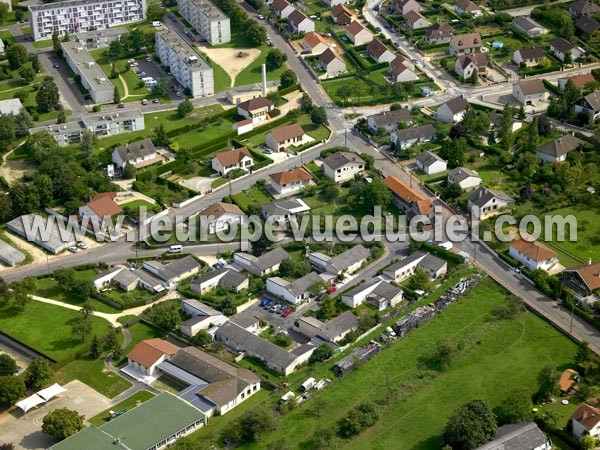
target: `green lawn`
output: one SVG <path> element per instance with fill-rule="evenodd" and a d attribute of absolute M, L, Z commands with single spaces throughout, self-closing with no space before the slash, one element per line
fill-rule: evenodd
<path fill-rule="evenodd" d="M 138 209 L 142 207 L 146 207 L 148 211 L 152 211 L 153 209 L 157 207 L 153 204 L 144 200 L 134 200 L 134 201 L 126 203 L 121 205 L 121 207 L 127 207 L 133 209 Z"/>
<path fill-rule="evenodd" d="M 110 399 L 122 393 L 132 386 L 130 382 L 119 376 L 111 372 L 105 370 L 103 357 L 93 360 L 86 358 L 76 359 L 59 370 L 55 375 L 55 381 L 61 384 L 64 384 L 76 379 L 84 383 Z"/>
<path fill-rule="evenodd" d="M 52 39 L 47 39 L 45 40 L 38 40 L 33 42 L 33 46 L 36 48 L 48 48 L 53 46 L 53 42 Z"/>
<path fill-rule="evenodd" d="M 209 62 L 213 69 L 214 89 L 215 92 L 222 92 L 231 86 L 231 78 L 225 70 L 196 47 L 193 48 L 200 54 L 202 58 Z"/>
<path fill-rule="evenodd" d="M 128 304 L 142 300 L 149 301 L 153 298 L 154 294 L 151 293 L 145 289 L 138 288 L 133 290 L 130 292 L 125 292 L 118 289 L 113 289 L 102 292 L 102 295 L 113 301 L 123 305 L 124 308 L 131 307 Z"/>
<path fill-rule="evenodd" d="M 232 121 L 223 117 L 221 120 L 207 125 L 203 131 L 198 131 L 196 130 L 181 134 L 174 138 L 172 140 L 184 148 L 189 148 L 197 146 L 203 142 L 218 138 L 232 131 Z"/>
<path fill-rule="evenodd" d="M 116 412 L 123 411 L 127 411 L 132 409 L 142 403 L 154 397 L 154 395 L 150 392 L 145 390 L 141 390 L 131 396 L 123 401 L 113 406 L 107 410 L 87 420 L 92 424 L 96 426 L 100 426 L 109 421 L 110 419 L 109 411 L 112 410 Z"/>
<path fill-rule="evenodd" d="M 158 338 L 164 338 L 164 333 L 156 328 L 153 327 L 142 322 L 139 322 L 134 324 L 127 328 L 131 336 L 131 341 L 127 347 L 123 351 L 123 356 L 126 355 L 140 342 L 147 339 Z M 126 356 L 124 356 L 122 361 L 121 361 L 116 365 L 120 365 L 128 360 Z"/>
<path fill-rule="evenodd" d="M 21 89 L 4 90 L 0 89 L 0 100 L 3 100 L 15 98 L 15 94 L 20 91 L 24 91 L 27 95 L 23 102 L 23 106 L 37 108 L 37 103 L 36 99 L 37 91 L 33 86 L 24 83 L 16 82 L 13 87 L 20 87 L 16 84 L 20 83 Z M 38 121 L 44 121 L 56 119 L 58 116 L 59 112 L 53 110 L 46 113 L 40 113 L 39 116 Z M 33 83 L 39 83 L 44 78 L 38 77 Z M 69 117 L 72 113 L 71 110 L 65 110 L 65 114 Z"/>
<path fill-rule="evenodd" d="M 261 190 L 257 188 L 253 188 L 246 191 L 241 192 L 232 196 L 232 200 L 245 212 L 250 205 L 262 206 L 261 205 L 274 201 Z"/>
<path fill-rule="evenodd" d="M 0 39 L 2 39 L 5 44 L 11 44 L 16 42 L 16 41 L 10 30 L 6 29 L 2 30 L 0 30 Z"/>
<path fill-rule="evenodd" d="M 262 71 L 261 66 L 265 63 L 267 55 L 271 47 L 264 45 L 258 48 L 261 50 L 260 56 L 239 73 L 235 79 L 234 86 L 242 86 L 260 82 L 262 77 Z M 285 64 L 278 69 L 271 71 L 267 71 L 267 80 L 272 81 L 279 80 L 281 73 L 288 68 Z"/>
<path fill-rule="evenodd" d="M 80 316 L 80 312 L 32 300 L 26 304 L 25 311 L 21 311 L 18 306 L 11 302 L 7 305 L 0 308 L 0 330 L 7 334 L 56 360 L 61 360 L 82 347 L 83 343 L 72 334 L 72 326 Z M 91 316 L 92 330 L 87 341 L 91 340 L 91 335 L 95 334 L 99 336 L 106 334 L 112 327 L 103 319 Z"/>

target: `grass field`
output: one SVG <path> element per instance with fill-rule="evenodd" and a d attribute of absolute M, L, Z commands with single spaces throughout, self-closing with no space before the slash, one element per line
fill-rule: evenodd
<path fill-rule="evenodd" d="M 88 420 L 92 425 L 100 426 L 109 421 L 109 411 L 112 410 L 117 412 L 122 411 L 128 411 L 132 409 L 142 403 L 154 397 L 154 394 L 145 390 L 143 390 L 136 393 L 130 397 L 123 401 L 113 406 L 109 409 L 93 417 Z"/>
<path fill-rule="evenodd" d="M 241 192 L 232 196 L 232 200 L 245 212 L 250 205 L 262 206 L 261 205 L 272 202 L 272 199 L 269 197 L 261 190 L 257 188 L 253 188 L 246 191 Z"/>
<path fill-rule="evenodd" d="M 115 374 L 106 370 L 104 366 L 104 360 L 101 358 L 94 360 L 83 358 L 73 361 L 62 368 L 55 374 L 55 381 L 59 383 L 64 384 L 76 379 L 84 383 L 110 399 L 120 394 L 132 386 L 130 382 Z"/>
<path fill-rule="evenodd" d="M 12 302 L 0 308 L 0 327 L 1 331 L 57 360 L 61 360 L 81 348 L 84 344 L 72 334 L 72 326 L 80 316 L 80 312 L 32 300 L 27 303 L 24 311 L 20 311 L 19 307 Z M 93 334 L 100 336 L 108 332 L 112 327 L 103 319 L 91 316 L 92 329 L 88 342 Z M 45 326 L 39 326 L 42 321 Z"/>
<path fill-rule="evenodd" d="M 158 329 L 146 324 L 142 322 L 138 322 L 127 328 L 131 336 L 131 341 L 128 346 L 124 349 L 122 353 L 126 355 L 140 342 L 143 340 L 155 338 L 163 338 L 164 334 Z M 123 360 L 117 365 L 127 361 L 126 356 L 124 356 Z"/>
<path fill-rule="evenodd" d="M 32 43 L 35 48 L 48 48 L 53 46 L 53 42 L 52 39 L 46 39 L 44 40 L 39 40 L 35 41 Z"/>
<path fill-rule="evenodd" d="M 3 100 L 15 98 L 15 94 L 20 91 L 25 92 L 27 95 L 22 103 L 26 107 L 37 107 L 37 103 L 36 99 L 37 91 L 30 85 L 28 85 L 23 82 L 16 82 L 21 84 L 22 89 L 15 89 L 0 91 L 0 100 Z M 55 120 L 58 116 L 59 112 L 53 110 L 46 113 L 40 113 L 38 120 L 39 121 Z M 38 83 L 42 81 L 43 77 L 38 77 L 33 83 Z M 72 115 L 72 110 L 65 110 L 65 114 L 68 116 Z"/>
<path fill-rule="evenodd" d="M 242 86 L 260 82 L 262 77 L 261 66 L 265 63 L 267 55 L 271 47 L 264 45 L 260 47 L 261 53 L 257 58 L 236 76 L 234 86 Z M 267 71 L 267 80 L 272 81 L 279 80 L 281 73 L 288 68 L 285 64 L 277 70 Z"/>
<path fill-rule="evenodd" d="M 545 364 L 554 363 L 561 371 L 566 368 L 574 356 L 576 345 L 540 318 L 529 312 L 523 312 L 513 319 L 496 321 L 491 314 L 492 310 L 504 302 L 505 293 L 489 279 L 484 279 L 479 286 L 450 308 L 343 379 L 335 379 L 331 386 L 317 395 L 323 399 L 324 406 L 319 417 L 312 413 L 311 401 L 280 418 L 278 431 L 267 434 L 258 444 L 245 446 L 241 448 L 263 448 L 283 437 L 291 448 L 309 449 L 316 430 L 320 428 L 332 428 L 353 407 L 366 400 L 378 401 L 388 397 L 390 387 L 400 387 L 400 398 L 379 420 L 375 425 L 354 439 L 342 441 L 342 449 L 438 449 L 442 447 L 441 436 L 446 419 L 460 404 L 476 398 L 484 399 L 494 408 L 518 385 L 532 393 L 536 390 L 536 375 Z M 455 364 L 445 371 L 440 372 L 428 367 L 427 360 L 433 353 L 436 341 L 442 339 L 463 345 Z M 562 425 L 577 405 L 555 406 Z M 334 378 L 327 370 L 331 365 L 317 369 L 316 377 L 326 376 Z"/>
<path fill-rule="evenodd" d="M 201 51 L 196 47 L 193 48 L 202 56 L 202 58 L 209 62 L 213 69 L 214 89 L 215 92 L 222 92 L 231 86 L 231 78 L 227 72 L 219 65 L 208 57 L 206 54 Z"/>
<path fill-rule="evenodd" d="M 5 44 L 11 44 L 16 42 L 16 41 L 10 30 L 6 29 L 2 30 L 0 30 L 0 39 L 2 39 Z"/>

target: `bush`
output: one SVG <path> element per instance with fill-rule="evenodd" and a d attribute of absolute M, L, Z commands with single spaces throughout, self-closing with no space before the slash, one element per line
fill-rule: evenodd
<path fill-rule="evenodd" d="M 379 417 L 379 413 L 376 406 L 372 403 L 368 402 L 360 405 L 351 410 L 347 416 L 343 420 L 340 429 L 341 434 L 345 437 L 350 437 L 358 435 L 365 429 L 370 427 L 376 423 Z"/>

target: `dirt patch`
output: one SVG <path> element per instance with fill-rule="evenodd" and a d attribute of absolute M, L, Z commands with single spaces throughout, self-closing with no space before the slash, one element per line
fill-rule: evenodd
<path fill-rule="evenodd" d="M 258 58 L 261 52 L 257 49 L 214 48 L 203 47 L 199 49 L 208 56 L 213 61 L 220 66 L 227 72 L 231 79 L 231 86 L 233 86 L 237 75 L 255 60 Z"/>
<path fill-rule="evenodd" d="M 34 170 L 35 168 L 34 164 L 28 161 L 18 160 L 7 160 L 0 167 L 0 177 L 2 177 L 10 184 L 23 181 L 25 174 Z"/>

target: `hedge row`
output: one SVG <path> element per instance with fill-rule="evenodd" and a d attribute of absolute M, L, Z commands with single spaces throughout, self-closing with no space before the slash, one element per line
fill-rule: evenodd
<path fill-rule="evenodd" d="M 422 247 L 429 252 L 435 254 L 443 259 L 444 259 L 455 264 L 461 264 L 464 262 L 463 258 L 459 255 L 433 244 L 427 242 L 423 242 Z"/>
<path fill-rule="evenodd" d="M 225 118 L 234 118 L 238 111 L 234 108 L 230 108 L 232 109 L 225 110 L 211 116 L 207 117 L 196 123 L 185 125 L 185 126 L 170 130 L 166 133 L 167 137 L 171 138 L 187 132 L 192 131 L 204 125 L 207 125 L 218 121 Z"/>
<path fill-rule="evenodd" d="M 282 96 L 292 92 L 300 89 L 301 88 L 300 84 L 296 83 L 296 84 L 283 88 L 279 87 L 278 91 L 279 95 L 281 95 Z"/>

